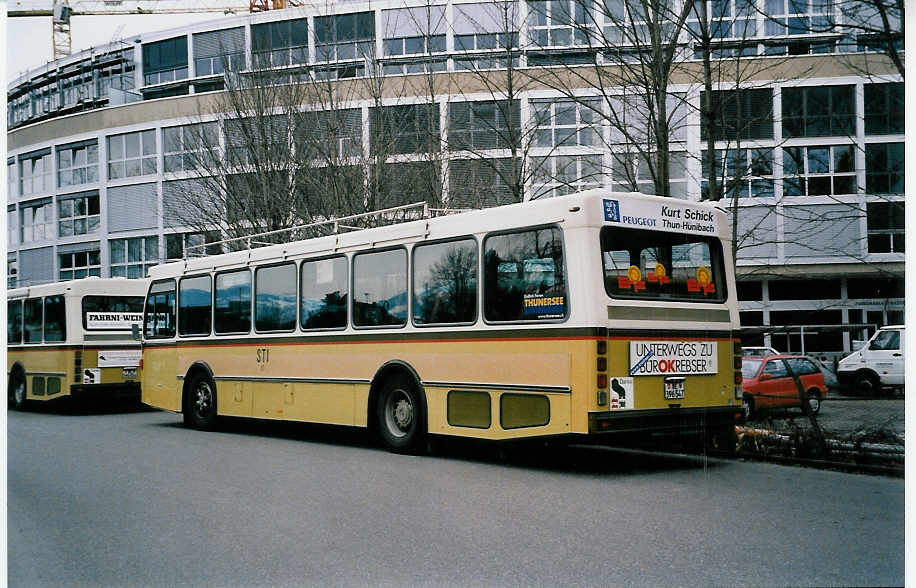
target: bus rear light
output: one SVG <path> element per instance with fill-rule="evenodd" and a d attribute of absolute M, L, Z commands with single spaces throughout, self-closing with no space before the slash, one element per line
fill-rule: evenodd
<path fill-rule="evenodd" d="M 142 369 L 143 365 L 143 361 L 142 357 L 141 357 L 138 363 L 138 369 Z"/>
<path fill-rule="evenodd" d="M 607 358 L 605 357 L 598 357 L 597 360 L 597 370 L 601 372 L 607 371 Z"/>
<path fill-rule="evenodd" d="M 743 391 L 741 386 L 740 385 L 736 385 L 734 389 L 734 394 L 736 399 L 741 399 L 743 396 Z"/>
<path fill-rule="evenodd" d="M 603 406 L 607 404 L 608 400 L 607 391 L 605 390 L 598 390 L 597 395 L 597 403 L 599 406 Z"/>
<path fill-rule="evenodd" d="M 599 340 L 598 342 L 597 340 L 597 353 L 602 355 L 607 353 L 607 341 L 603 340 Z"/>
<path fill-rule="evenodd" d="M 742 373 L 743 372 L 738 371 L 734 372 L 734 384 L 738 386 L 742 385 L 743 379 Z"/>
<path fill-rule="evenodd" d="M 608 374 L 597 374 L 597 387 L 602 389 L 607 387 L 608 382 L 607 375 Z"/>
<path fill-rule="evenodd" d="M 734 369 L 740 371 L 742 368 L 742 357 L 739 355 L 735 355 L 734 358 Z"/>
<path fill-rule="evenodd" d="M 742 355 L 742 345 L 740 340 L 739 339 L 735 339 L 734 341 L 733 339 L 733 344 L 734 354 L 739 357 L 743 356 Z"/>

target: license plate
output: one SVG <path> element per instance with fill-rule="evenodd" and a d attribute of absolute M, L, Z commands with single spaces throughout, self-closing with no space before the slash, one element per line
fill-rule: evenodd
<path fill-rule="evenodd" d="M 664 398 L 667 400 L 671 400 L 684 399 L 685 393 L 684 378 L 670 378 L 665 380 L 664 385 Z"/>
<path fill-rule="evenodd" d="M 128 379 L 135 379 L 137 375 L 137 367 L 123 367 L 122 372 L 123 378 Z"/>

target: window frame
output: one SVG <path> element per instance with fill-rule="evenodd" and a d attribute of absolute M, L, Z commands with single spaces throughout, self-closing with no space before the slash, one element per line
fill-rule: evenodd
<path fill-rule="evenodd" d="M 252 326 L 256 334 L 287 333 L 296 332 L 299 322 L 299 264 L 294 261 L 281 261 L 262 265 L 254 266 L 252 289 Z M 257 328 L 257 324 L 258 272 L 264 269 L 268 269 L 282 266 L 292 266 L 294 270 L 294 302 L 295 314 L 293 318 L 293 327 L 289 329 L 263 330 Z"/>
<path fill-rule="evenodd" d="M 254 327 L 254 304 L 255 298 L 254 293 L 255 283 L 252 268 L 248 267 L 242 268 L 228 269 L 216 272 L 212 275 L 213 293 L 213 305 L 212 309 L 213 317 L 212 331 L 215 336 L 250 335 Z M 238 273 L 246 272 L 249 277 L 250 290 L 249 305 L 249 314 L 248 329 L 243 331 L 225 331 L 221 332 L 217 330 L 216 316 L 217 282 L 218 277 L 225 274 Z"/>
<path fill-rule="evenodd" d="M 297 330 L 302 332 L 341 331 L 346 330 L 351 324 L 352 290 L 347 292 L 347 305 L 344 325 L 340 327 L 305 327 L 302 323 L 303 319 L 302 306 L 302 279 L 303 273 L 302 269 L 305 264 L 335 259 L 344 259 L 347 274 L 346 281 L 348 288 L 351 288 L 352 269 L 351 262 L 347 255 L 342 254 L 332 254 L 314 258 L 302 259 L 297 265 Z"/>
<path fill-rule="evenodd" d="M 556 223 L 542 224 L 507 230 L 502 230 L 486 233 L 481 240 L 480 248 L 481 282 L 480 303 L 482 312 L 481 317 L 484 323 L 488 325 L 524 324 L 560 324 L 568 321 L 572 312 L 572 299 L 569 284 L 569 277 L 567 261 L 567 245 L 565 239 L 565 231 Z M 495 321 L 488 318 L 486 311 L 487 290 L 486 275 L 486 242 L 488 238 L 506 235 L 538 231 L 545 229 L 556 229 L 560 234 L 560 240 L 563 256 L 563 273 L 565 285 L 565 295 L 566 300 L 563 318 L 545 319 L 520 319 L 505 321 Z"/>
<path fill-rule="evenodd" d="M 419 328 L 450 326 L 468 326 L 476 324 L 482 315 L 482 257 L 481 252 L 482 242 L 474 233 L 452 237 L 415 243 L 409 252 L 409 274 L 408 279 L 409 321 L 412 326 Z M 473 320 L 461 322 L 420 323 L 415 320 L 414 309 L 414 298 L 416 294 L 416 285 L 415 280 L 416 265 L 413 260 L 416 250 L 424 246 L 430 246 L 469 241 L 474 241 L 475 246 L 476 262 L 475 266 L 476 278 L 475 295 L 476 299 L 474 307 L 475 311 Z"/>
<path fill-rule="evenodd" d="M 355 330 L 403 329 L 410 324 L 411 302 L 410 278 L 411 268 L 411 261 L 410 252 L 405 245 L 399 245 L 377 249 L 368 249 L 361 251 L 354 252 L 350 260 L 350 290 L 351 294 L 349 321 L 350 326 Z M 356 276 L 355 267 L 356 259 L 360 256 L 386 252 L 400 250 L 404 251 L 405 257 L 405 293 L 407 298 L 406 305 L 406 315 L 403 324 L 393 325 L 358 325 L 355 317 L 356 311 L 356 305 L 355 294 L 356 290 L 355 285 Z"/>

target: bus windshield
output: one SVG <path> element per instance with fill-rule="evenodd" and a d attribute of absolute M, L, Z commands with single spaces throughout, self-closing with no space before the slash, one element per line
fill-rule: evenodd
<path fill-rule="evenodd" d="M 608 295 L 615 298 L 721 302 L 726 299 L 725 275 L 721 243 L 714 237 L 606 226 L 601 229 L 600 238 L 605 287 Z"/>
<path fill-rule="evenodd" d="M 82 297 L 82 315 L 83 325 L 86 330 L 124 330 L 129 331 L 134 323 L 138 324 L 142 323 L 143 304 L 144 300 L 142 296 L 115 296 L 91 295 Z"/>

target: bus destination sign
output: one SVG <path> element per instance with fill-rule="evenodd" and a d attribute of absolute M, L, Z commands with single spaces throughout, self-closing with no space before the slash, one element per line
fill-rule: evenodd
<path fill-rule="evenodd" d="M 718 350 L 716 341 L 630 341 L 629 346 L 629 376 L 716 374 Z"/>
<path fill-rule="evenodd" d="M 672 199 L 672 203 L 664 203 L 645 201 L 621 201 L 613 199 L 603 199 L 604 221 L 637 228 L 714 235 L 718 233 L 718 216 L 715 211 L 693 206 L 688 203 Z"/>

